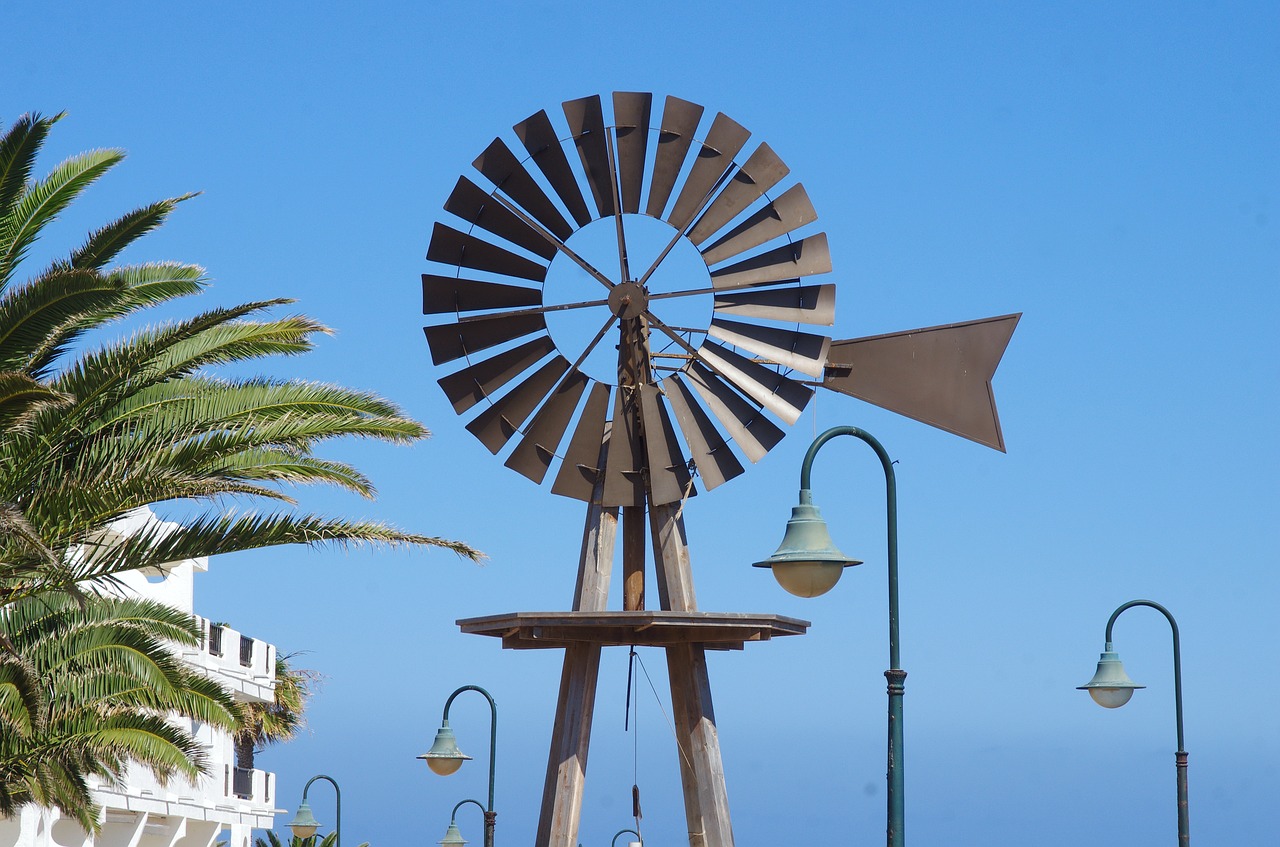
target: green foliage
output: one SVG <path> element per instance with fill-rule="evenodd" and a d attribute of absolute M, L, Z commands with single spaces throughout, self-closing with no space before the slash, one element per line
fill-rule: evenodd
<path fill-rule="evenodd" d="M 204 766 L 204 752 L 187 731 L 173 724 L 174 715 L 231 731 L 237 724 L 237 706 L 225 689 L 179 660 L 169 645 L 198 647 L 202 633 L 190 614 L 152 601 L 91 596 L 81 603 L 62 593 L 18 600 L 0 607 L 0 636 L 7 648 L 0 651 L 0 814 L 10 815 L 25 802 L 57 807 L 91 832 L 97 825 L 86 777 L 91 774 L 110 780 L 120 779 L 131 760 L 148 767 L 162 782 L 174 776 L 194 779 Z"/>
<path fill-rule="evenodd" d="M 40 180 L 32 177 L 37 152 L 57 119 L 28 115 L 18 120 L 0 139 L 0 469 L 0 599 L 13 599 L 166 562 L 279 544 L 369 543 L 438 546 L 473 559 L 480 554 L 462 543 L 400 531 L 379 523 L 337 519 L 283 509 L 233 513 L 227 500 L 292 504 L 286 487 L 320 482 L 372 497 L 375 487 L 356 467 L 314 455 L 317 444 L 346 435 L 404 444 L 427 435 L 425 429 L 383 398 L 338 386 L 297 380 L 218 378 L 210 368 L 305 352 L 329 329 L 304 316 L 270 317 L 265 313 L 290 301 L 270 300 L 220 308 L 92 346 L 97 330 L 117 319 L 144 313 L 150 306 L 200 292 L 206 282 L 202 268 L 173 262 L 110 265 L 127 245 L 159 226 L 189 194 L 142 206 L 94 231 L 80 247 L 20 281 L 21 264 L 39 235 L 81 192 L 124 158 L 120 151 L 96 151 L 69 158 Z M 111 524 L 140 506 L 175 501 L 204 507 L 174 532 L 156 526 L 122 541 L 106 532 Z"/>
<path fill-rule="evenodd" d="M 244 716 L 216 683 L 187 669 L 170 651 L 173 644 L 197 645 L 199 636 L 189 615 L 153 603 L 100 596 L 96 589 L 123 571 L 278 544 L 365 543 L 443 547 L 472 560 L 481 555 L 461 542 L 409 533 L 381 524 L 290 511 L 289 485 L 330 484 L 372 498 L 374 485 L 353 466 L 315 456 L 316 445 L 345 435 L 403 444 L 426 436 L 426 430 L 382 397 L 333 385 L 296 380 L 218 377 L 212 369 L 305 352 L 329 329 L 304 316 L 268 314 L 289 302 L 275 299 L 215 309 L 106 341 L 100 331 L 119 319 L 145 317 L 149 308 L 201 292 L 207 280 L 201 267 L 175 262 L 115 264 L 124 249 L 162 224 L 188 194 L 143 205 L 98 228 L 64 257 L 28 272 L 25 266 L 40 235 L 81 193 L 124 158 L 120 150 L 98 150 L 71 157 L 37 178 L 37 154 L 60 116 L 24 115 L 0 135 L 0 815 L 28 802 L 58 808 L 91 831 L 97 827 L 88 778 L 119 779 L 131 761 L 147 767 L 160 779 L 197 776 L 205 766 L 203 751 L 175 716 L 233 730 L 245 727 Z M 123 536 L 116 522 L 142 506 L 179 503 L 190 516 L 178 525 L 156 521 Z M 256 744 L 289 734 L 289 720 L 265 715 L 252 734 Z"/>
<path fill-rule="evenodd" d="M 304 838 L 300 838 L 296 836 L 290 836 L 287 847 L 334 847 L 337 840 L 337 832 L 322 836 L 318 834 Z M 255 847 L 284 847 L 284 843 L 274 831 L 266 831 L 266 839 L 260 837 L 255 840 Z M 369 847 L 369 842 L 363 842 L 357 847 Z"/>

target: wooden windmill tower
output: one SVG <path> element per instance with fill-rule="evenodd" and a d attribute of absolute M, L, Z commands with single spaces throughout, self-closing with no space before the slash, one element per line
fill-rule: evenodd
<path fill-rule="evenodd" d="M 571 611 L 496 615 L 459 621 L 462 631 L 500 637 L 507 648 L 563 648 L 564 664 L 536 844 L 540 847 L 576 846 L 601 649 L 613 645 L 646 645 L 666 648 L 690 847 L 731 847 L 733 837 L 704 651 L 805 632 L 809 623 L 777 615 L 699 611 L 683 520 L 684 505 L 699 484 L 712 490 L 764 456 L 799 417 L 818 386 L 843 392 L 1003 450 L 989 383 L 1019 316 L 1015 315 L 839 342 L 800 327 L 833 325 L 836 286 L 808 281 L 832 270 L 825 233 L 805 233 L 818 217 L 801 184 L 785 185 L 789 169 L 765 143 L 748 149 L 749 132 L 722 113 L 706 122 L 703 107 L 669 96 L 657 111 L 650 93 L 614 92 L 610 120 L 598 95 L 565 102 L 561 127 L 543 110 L 513 126 L 516 145 L 497 137 L 473 163 L 486 187 L 463 175 L 444 205 L 452 221 L 436 223 L 426 258 L 442 271 L 423 275 L 423 311 L 437 321 L 424 329 L 435 366 L 463 366 L 438 380 L 458 414 L 472 416 L 466 428 L 517 473 L 588 505 Z M 598 316 L 598 331 L 576 340 L 553 335 L 546 318 L 565 311 Z M 668 305 L 699 298 L 710 303 L 710 325 L 690 328 L 662 318 Z M 611 229 L 609 264 L 584 255 L 578 234 L 597 222 Z M 664 280 L 660 272 L 673 253 L 690 245 L 700 260 L 693 273 Z M 552 264 L 572 270 L 585 288 L 571 297 L 546 286 Z M 622 548 L 622 609 L 607 608 L 618 535 Z M 588 357 L 615 345 L 618 353 L 605 377 L 588 375 Z M 642 217 L 661 223 L 662 238 L 642 248 L 635 235 Z M 651 546 L 658 610 L 645 597 L 645 570 Z"/>

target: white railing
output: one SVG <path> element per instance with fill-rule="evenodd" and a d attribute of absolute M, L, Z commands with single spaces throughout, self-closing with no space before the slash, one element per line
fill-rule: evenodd
<path fill-rule="evenodd" d="M 212 622 L 205 618 L 196 616 L 203 634 L 203 647 L 198 650 L 186 650 L 183 655 L 187 660 L 208 671 L 270 690 L 274 688 L 276 652 L 275 646 L 267 642 L 246 636 L 229 626 Z"/>

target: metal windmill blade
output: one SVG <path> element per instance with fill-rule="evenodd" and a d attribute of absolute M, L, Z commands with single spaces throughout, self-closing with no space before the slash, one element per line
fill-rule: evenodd
<path fill-rule="evenodd" d="M 758 144 L 739 161 L 751 133 L 724 114 L 715 114 L 701 136 L 705 111 L 694 103 L 667 96 L 658 108 L 651 93 L 617 92 L 607 99 L 592 95 L 562 103 L 563 125 L 544 109 L 513 125 L 517 145 L 497 137 L 473 163 L 489 186 L 462 175 L 443 207 L 451 218 L 436 224 L 426 258 L 449 268 L 423 275 L 423 312 L 441 321 L 425 329 L 435 365 L 464 364 L 439 380 L 456 412 L 473 416 L 466 427 L 494 453 L 507 452 L 505 464 L 537 483 L 553 475 L 553 492 L 585 500 L 598 495 L 605 506 L 662 505 L 694 494 L 693 472 L 711 489 L 743 472 L 739 455 L 755 463 L 782 437 L 778 423 L 794 423 L 813 393 L 801 380 L 822 375 L 831 339 L 797 327 L 832 325 L 835 285 L 798 284 L 799 279 L 831 270 L 825 235 L 792 236 L 817 218 L 803 187 L 781 185 L 790 170 L 768 144 Z M 545 323 L 548 312 L 594 308 L 608 320 L 582 352 L 562 348 Z M 651 278 L 679 239 L 701 248 L 705 271 L 684 290 L 657 291 Z M 601 219 L 614 221 L 619 266 L 594 267 L 569 244 L 581 229 Z M 606 289 L 593 288 L 569 303 L 545 302 L 548 269 L 557 262 L 583 270 Z M 658 255 L 629 256 L 626 217 L 642 215 L 667 223 L 672 242 Z M 672 327 L 662 320 L 669 300 L 693 296 L 708 297 L 715 318 L 702 328 Z M 617 332 L 617 374 L 589 376 L 580 369 L 589 352 Z M 677 352 L 664 357 L 682 362 L 664 377 L 653 361 L 654 338 Z"/>

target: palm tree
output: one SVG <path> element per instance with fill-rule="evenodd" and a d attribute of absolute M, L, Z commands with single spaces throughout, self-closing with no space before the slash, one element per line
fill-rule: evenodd
<path fill-rule="evenodd" d="M 236 379 L 212 375 L 212 367 L 305 352 L 327 328 L 304 316 L 264 317 L 265 312 L 290 301 L 270 300 L 217 308 L 86 350 L 92 330 L 165 301 L 199 292 L 206 282 L 200 267 L 170 262 L 111 266 L 122 249 L 161 224 L 187 194 L 144 206 L 93 232 L 82 246 L 21 282 L 15 282 L 23 258 L 43 227 L 124 156 L 120 150 L 95 151 L 70 158 L 39 181 L 31 177 L 37 152 L 58 117 L 23 116 L 0 139 L 0 600 L 29 596 L 51 587 L 69 588 L 81 581 L 184 559 L 287 543 L 366 542 L 444 547 L 471 559 L 480 554 L 463 543 L 404 532 L 385 525 L 286 511 L 236 513 L 227 508 L 226 498 L 293 503 L 280 485 L 327 483 L 373 498 L 374 485 L 350 464 L 317 458 L 312 451 L 319 442 L 346 435 L 403 443 L 427 436 L 425 429 L 383 398 L 338 386 L 297 380 Z M 182 500 L 204 506 L 175 530 L 158 523 L 125 539 L 107 536 L 108 526 L 138 506 Z"/>
<path fill-rule="evenodd" d="M 250 702 L 241 704 L 240 724 L 234 736 L 236 767 L 253 769 L 255 756 L 265 746 L 290 740 L 305 726 L 305 712 L 307 703 L 321 675 L 315 670 L 291 667 L 290 661 L 296 654 L 277 654 L 275 664 L 275 684 L 273 701 L 269 703 Z"/>
<path fill-rule="evenodd" d="M 174 724 L 174 716 L 233 731 L 238 719 L 237 707 L 228 691 L 182 662 L 168 645 L 198 647 L 202 631 L 190 614 L 147 599 L 92 596 L 90 602 L 79 602 L 63 593 L 19 599 L 0 608 L 0 631 L 10 649 L 0 651 L 0 815 L 9 815 L 26 802 L 59 809 L 91 832 L 97 828 L 97 808 L 90 797 L 89 775 L 113 781 L 122 778 L 130 762 L 139 762 L 163 782 L 175 776 L 195 780 L 205 767 L 205 753 L 189 732 Z"/>
<path fill-rule="evenodd" d="M 276 544 L 373 543 L 442 547 L 473 560 L 481 554 L 463 543 L 406 532 L 375 522 L 351 521 L 284 509 L 294 502 L 282 486 L 327 483 L 373 498 L 373 483 L 350 464 L 318 458 L 313 449 L 322 442 L 346 435 L 402 443 L 426 437 L 426 430 L 382 397 L 333 385 L 301 381 L 217 376 L 211 368 L 306 352 L 327 328 L 304 316 L 269 317 L 286 300 L 267 300 L 207 311 L 111 341 L 98 338 L 105 325 L 202 290 L 207 282 L 201 267 L 175 262 L 115 264 L 122 250 L 163 223 L 188 194 L 136 208 L 91 233 L 79 248 L 29 274 L 23 264 L 38 237 L 81 193 L 124 158 L 120 150 L 98 150 L 68 158 L 40 179 L 33 176 L 39 150 L 59 116 L 26 115 L 0 135 L 0 813 L 27 802 L 58 807 L 92 830 L 97 820 L 86 789 L 88 775 L 117 778 L 130 761 L 139 761 L 161 777 L 199 774 L 203 755 L 189 734 L 164 720 L 169 712 L 231 728 L 227 695 L 207 680 L 183 676 L 163 641 L 189 643 L 191 622 L 166 619 L 159 610 L 137 606 L 135 622 L 119 603 L 93 595 L 91 586 L 124 571 Z M 113 524 L 142 505 L 180 503 L 188 516 L 177 525 L 156 520 L 126 537 L 112 531 Z M 273 510 L 236 512 L 231 505 L 272 503 Z"/>

